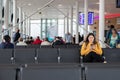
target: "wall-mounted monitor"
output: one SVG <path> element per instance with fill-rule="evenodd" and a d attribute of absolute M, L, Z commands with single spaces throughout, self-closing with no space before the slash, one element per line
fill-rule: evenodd
<path fill-rule="evenodd" d="M 88 12 L 88 25 L 90 25 L 94 24 L 94 12 Z M 84 25 L 84 13 L 79 12 L 79 23 L 80 25 Z"/>
<path fill-rule="evenodd" d="M 116 0 L 116 8 L 120 8 L 120 0 Z"/>
<path fill-rule="evenodd" d="M 84 25 L 84 13 L 79 12 L 79 23 L 80 25 Z"/>
<path fill-rule="evenodd" d="M 94 12 L 88 12 L 88 24 L 90 25 L 94 24 Z"/>

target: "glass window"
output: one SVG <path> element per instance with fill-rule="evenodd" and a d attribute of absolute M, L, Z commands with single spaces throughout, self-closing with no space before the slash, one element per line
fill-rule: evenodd
<path fill-rule="evenodd" d="M 58 19 L 58 36 L 64 37 L 64 19 Z"/>
<path fill-rule="evenodd" d="M 30 35 L 34 37 L 35 39 L 36 37 L 37 36 L 41 36 L 41 20 L 30 20 L 31 26 L 30 31 Z"/>
<path fill-rule="evenodd" d="M 40 34 L 40 26 L 42 25 L 38 24 L 31 24 L 31 28 L 30 33 L 31 31 L 30 35 L 34 37 L 35 38 L 37 37 L 35 36 L 40 36 L 41 32 Z"/>
<path fill-rule="evenodd" d="M 46 29 L 46 24 L 42 24 L 42 31 L 45 31 Z"/>
<path fill-rule="evenodd" d="M 58 19 L 58 24 L 64 24 L 64 19 Z"/>
<path fill-rule="evenodd" d="M 56 23 L 56 20 L 54 19 L 52 19 L 52 23 Z"/>
<path fill-rule="evenodd" d="M 51 24 L 47 24 L 48 27 L 52 25 Z"/>
<path fill-rule="evenodd" d="M 42 19 L 42 23 L 46 23 L 46 19 Z"/>
<path fill-rule="evenodd" d="M 43 30 L 42 34 L 42 38 L 45 38 L 46 36 L 45 32 Z"/>
<path fill-rule="evenodd" d="M 36 24 L 40 24 L 41 26 L 39 27 L 41 27 L 40 32 L 41 30 L 41 38 L 47 37 L 52 38 L 55 36 L 57 36 L 58 32 L 57 33 L 58 29 L 57 19 L 42 19 L 40 20 L 31 20 L 31 24 L 34 24 L 32 23 Z M 64 22 L 65 21 L 61 20 L 61 25 L 59 26 L 63 26 L 64 29 Z M 63 31 L 59 34 L 64 34 L 62 33 Z M 40 22 L 41 22 L 42 23 L 40 23 Z M 62 22 L 63 22 L 63 23 L 62 24 Z M 61 28 L 60 27 L 60 29 L 61 29 Z"/>
<path fill-rule="evenodd" d="M 31 23 L 36 23 L 40 24 L 41 22 L 41 20 L 31 20 Z"/>
<path fill-rule="evenodd" d="M 47 20 L 47 23 L 51 23 L 51 20 Z"/>

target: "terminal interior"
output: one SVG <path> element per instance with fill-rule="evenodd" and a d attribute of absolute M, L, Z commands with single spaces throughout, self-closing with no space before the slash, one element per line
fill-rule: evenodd
<path fill-rule="evenodd" d="M 120 33 L 120 0 L 0 0 L 0 80 L 119 80 L 120 78 L 119 73 L 120 75 L 120 37 L 119 39 Z M 84 62 L 84 57 L 87 55 L 81 55 L 81 49 L 89 33 L 91 33 L 95 36 L 96 40 L 100 45 L 102 52 L 100 56 L 103 60 L 103 62 Z M 116 42 L 114 47 L 110 45 L 110 43 L 107 37 L 112 27 L 115 31 L 119 38 Z M 12 45 L 10 47 L 12 48 L 4 47 L 2 46 L 5 40 L 5 35 L 8 35 L 9 41 Z M 22 41 L 26 44 L 18 45 L 16 44 L 20 42 L 14 41 L 16 34 L 17 29 L 20 35 L 18 41 Z M 72 41 L 67 43 L 66 36 L 69 33 L 72 37 Z M 46 41 L 46 39 L 49 43 L 49 45 L 43 45 L 42 42 Z M 53 43 L 58 40 L 61 40 L 62 43 Z M 34 41 L 40 39 L 39 43 Z M 32 42 L 28 41 L 32 39 Z M 114 37 L 110 38 L 111 39 Z"/>

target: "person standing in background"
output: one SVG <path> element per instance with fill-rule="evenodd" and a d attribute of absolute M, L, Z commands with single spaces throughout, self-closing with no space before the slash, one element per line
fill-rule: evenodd
<path fill-rule="evenodd" d="M 80 32 L 78 32 L 79 42 L 79 44 L 82 40 L 82 36 L 81 38 Z"/>
<path fill-rule="evenodd" d="M 73 39 L 72 35 L 68 32 L 69 33 L 65 34 L 65 40 L 66 44 L 72 44 L 73 40 Z"/>
<path fill-rule="evenodd" d="M 117 44 L 117 41 L 119 41 L 120 37 L 116 29 L 112 29 L 112 35 L 111 33 L 109 37 L 108 41 L 109 39 L 109 44 L 111 48 L 116 48 Z"/>
<path fill-rule="evenodd" d="M 20 38 L 20 32 L 19 34 L 20 30 L 17 28 L 16 27 L 16 32 L 13 38 L 13 42 L 16 44 L 17 43 L 19 38 Z"/>
<path fill-rule="evenodd" d="M 110 37 L 112 33 L 112 29 L 116 28 L 113 26 L 115 25 L 110 25 L 109 28 L 108 32 L 107 30 L 106 38 L 105 42 L 108 43 L 109 41 L 109 37 Z"/>

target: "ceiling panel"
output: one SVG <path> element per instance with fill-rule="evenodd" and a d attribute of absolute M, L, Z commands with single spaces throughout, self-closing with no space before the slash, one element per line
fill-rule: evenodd
<path fill-rule="evenodd" d="M 18 7 L 22 7 L 22 8 L 25 13 L 25 14 L 30 15 L 36 11 L 39 9 L 37 8 L 40 8 L 44 6 L 44 5 L 50 1 L 51 0 L 17 0 L 17 5 Z M 38 12 L 41 12 L 42 14 L 37 13 L 33 16 L 30 18 L 34 19 L 47 18 L 62 18 L 65 16 L 62 14 L 57 10 L 49 5 L 49 6 L 46 7 L 42 10 Z M 70 11 L 70 7 L 73 6 L 74 6 L 74 11 L 75 9 L 75 1 L 77 0 L 54 0 L 54 2 L 50 4 L 55 7 L 56 7 L 56 8 L 61 10 L 62 12 L 66 14 Z M 105 0 L 105 13 L 107 14 L 116 13 L 120 13 L 120 8 L 116 8 L 116 3 L 115 1 L 117 0 Z M 94 11 L 97 15 L 99 11 L 99 0 L 88 0 L 88 8 L 89 6 L 88 10 L 90 11 Z M 79 9 L 80 7 L 79 11 L 83 12 L 84 10 L 84 0 L 79 0 L 79 6 L 80 4 Z M 27 5 L 30 4 L 32 5 Z"/>

